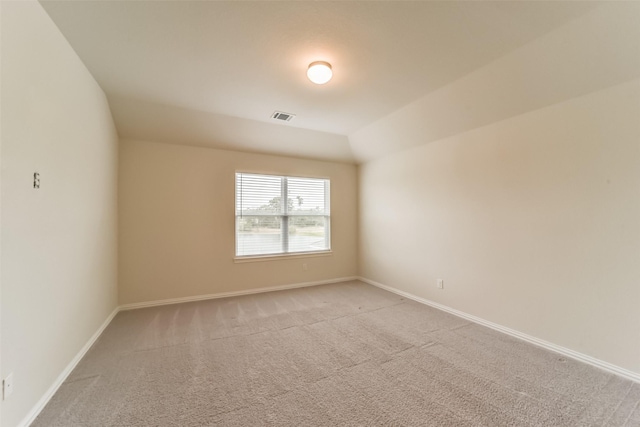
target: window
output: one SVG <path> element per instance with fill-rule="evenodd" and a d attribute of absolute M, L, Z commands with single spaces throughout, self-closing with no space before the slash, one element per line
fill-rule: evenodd
<path fill-rule="evenodd" d="M 328 179 L 320 179 L 236 173 L 236 256 L 255 256 L 275 254 L 287 254 L 326 251 L 330 249 L 330 202 L 329 191 L 330 183 Z"/>

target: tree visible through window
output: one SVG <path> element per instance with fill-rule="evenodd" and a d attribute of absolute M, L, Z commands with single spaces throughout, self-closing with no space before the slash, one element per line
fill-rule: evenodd
<path fill-rule="evenodd" d="M 308 178 L 236 173 L 236 256 L 243 256 L 325 251 L 330 249 L 330 231 L 329 180 Z"/>

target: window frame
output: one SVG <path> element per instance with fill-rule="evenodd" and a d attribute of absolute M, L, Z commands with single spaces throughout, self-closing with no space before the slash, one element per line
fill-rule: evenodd
<path fill-rule="evenodd" d="M 294 258 L 302 258 L 332 255 L 331 222 L 331 180 L 329 177 L 319 176 L 288 175 L 265 172 L 245 171 L 236 170 L 234 174 L 234 241 L 235 245 L 234 252 L 234 262 L 239 263 L 257 261 L 266 261 L 271 259 Z M 237 184 L 239 174 L 268 176 L 282 178 L 281 189 L 281 200 L 288 200 L 288 179 L 312 179 L 325 181 L 325 215 L 291 215 L 288 211 L 288 203 L 283 203 L 283 213 L 272 215 L 281 219 L 282 243 L 282 248 L 288 248 L 289 230 L 289 218 L 297 216 L 317 216 L 325 218 L 325 240 L 327 249 L 323 249 L 311 251 L 281 252 L 262 254 L 238 255 L 238 219 L 243 216 L 237 212 L 238 204 L 239 188 Z"/>

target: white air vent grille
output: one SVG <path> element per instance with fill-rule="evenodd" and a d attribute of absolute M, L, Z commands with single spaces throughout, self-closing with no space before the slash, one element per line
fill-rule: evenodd
<path fill-rule="evenodd" d="M 291 121 L 294 117 L 295 119 L 295 114 L 293 114 L 282 112 L 276 111 L 272 114 L 271 118 L 278 120 L 285 121 Z"/>

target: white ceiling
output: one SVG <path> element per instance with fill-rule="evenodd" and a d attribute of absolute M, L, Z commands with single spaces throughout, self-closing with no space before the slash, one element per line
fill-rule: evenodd
<path fill-rule="evenodd" d="M 355 161 L 348 136 L 415 101 L 446 86 L 594 9 L 595 2 L 541 2 L 537 1 L 487 2 L 378 2 L 108 1 L 44 1 L 40 2 L 107 94 L 120 136 L 125 139 L 142 139 L 344 161 Z M 328 60 L 334 67 L 334 79 L 322 87 L 306 80 L 305 69 L 314 60 Z M 274 123 L 270 116 L 275 109 L 298 115 L 291 123 Z"/>
<path fill-rule="evenodd" d="M 538 109 L 550 106 L 635 79 L 640 78 L 640 2 L 609 2 L 583 15 L 453 82 L 350 134 L 349 143 L 355 158 L 360 162 L 372 160 L 405 149 L 436 141 Z"/>

